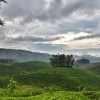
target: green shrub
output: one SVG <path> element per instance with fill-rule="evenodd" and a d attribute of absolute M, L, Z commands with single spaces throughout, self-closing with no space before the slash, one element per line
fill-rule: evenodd
<path fill-rule="evenodd" d="M 15 89 L 17 89 L 18 88 L 17 83 L 17 81 L 14 81 L 12 77 L 10 80 L 10 82 L 7 87 L 10 93 L 13 93 Z"/>
<path fill-rule="evenodd" d="M 97 92 L 89 96 L 90 99 L 95 100 L 100 100 L 100 92 Z"/>

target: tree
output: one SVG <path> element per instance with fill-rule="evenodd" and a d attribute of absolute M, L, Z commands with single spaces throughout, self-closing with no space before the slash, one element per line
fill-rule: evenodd
<path fill-rule="evenodd" d="M 1 4 L 2 2 L 7 3 L 6 0 L 0 0 L 0 10 L 1 8 Z M 0 25 L 4 26 L 4 23 L 1 19 L 0 17 Z"/>
<path fill-rule="evenodd" d="M 75 59 L 74 61 L 73 55 L 67 55 L 66 58 L 66 62 L 67 66 L 71 68 L 73 66 Z"/>
<path fill-rule="evenodd" d="M 67 66 L 65 65 L 66 63 L 66 55 L 62 54 L 58 56 L 58 58 L 59 66 L 63 66 L 61 67 Z"/>
<path fill-rule="evenodd" d="M 17 81 L 14 81 L 12 77 L 10 80 L 10 82 L 7 87 L 8 88 L 10 93 L 13 93 L 16 88 L 18 88 L 17 83 Z"/>
<path fill-rule="evenodd" d="M 55 55 L 52 55 L 52 59 L 51 57 L 50 60 L 51 66 L 52 64 L 54 68 L 55 66 Z"/>
<path fill-rule="evenodd" d="M 61 55 L 57 54 L 59 55 L 52 55 L 52 58 L 50 58 L 50 62 L 52 66 L 53 64 L 53 67 L 67 67 L 72 68 L 73 65 L 75 60 L 74 61 L 73 55 L 67 55 L 67 56 L 64 54 L 59 54 Z"/>

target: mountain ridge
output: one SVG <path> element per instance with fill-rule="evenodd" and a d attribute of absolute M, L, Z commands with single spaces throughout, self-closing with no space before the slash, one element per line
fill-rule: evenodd
<path fill-rule="evenodd" d="M 42 61 L 49 62 L 49 58 L 52 56 L 49 54 L 45 53 L 33 52 L 24 50 L 16 49 L 10 49 L 0 48 L 0 59 L 12 59 L 10 58 L 15 59 L 19 62 L 32 61 Z"/>
<path fill-rule="evenodd" d="M 51 54 L 46 53 L 34 52 L 25 50 L 17 49 L 12 49 L 0 48 L 0 59 L 14 59 L 18 61 L 19 62 L 34 61 L 40 61 L 51 62 L 49 60 L 51 56 Z M 74 58 L 75 60 L 83 58 L 89 59 L 91 63 L 100 62 L 100 57 L 93 56 L 89 55 L 81 55 L 83 56 L 74 55 Z"/>

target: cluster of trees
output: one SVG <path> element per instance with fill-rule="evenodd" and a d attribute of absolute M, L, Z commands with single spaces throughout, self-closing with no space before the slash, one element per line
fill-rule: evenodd
<path fill-rule="evenodd" d="M 52 55 L 52 58 L 50 58 L 50 62 L 53 66 L 54 67 L 67 67 L 72 68 L 73 65 L 75 60 L 74 61 L 73 55 L 69 55 L 61 54 L 60 55 L 58 54 L 56 55 Z"/>
<path fill-rule="evenodd" d="M 1 8 L 1 4 L 2 2 L 7 3 L 6 0 L 0 0 L 0 10 Z M 4 23 L 1 19 L 0 17 L 0 25 L 2 25 L 3 27 Z"/>
<path fill-rule="evenodd" d="M 0 59 L 0 63 L 12 63 L 17 62 L 15 59 Z"/>
<path fill-rule="evenodd" d="M 91 61 L 85 58 L 83 58 L 78 60 L 77 59 L 76 63 L 80 63 L 89 64 L 90 62 Z"/>

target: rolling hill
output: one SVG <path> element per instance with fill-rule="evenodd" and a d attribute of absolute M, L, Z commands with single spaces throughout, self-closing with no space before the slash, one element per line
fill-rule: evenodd
<path fill-rule="evenodd" d="M 10 65 L 15 66 L 18 68 L 22 68 L 21 69 L 26 71 L 29 72 L 37 72 L 35 71 L 46 69 L 44 68 L 52 67 L 50 63 L 41 61 L 31 61 L 27 62 L 15 63 L 14 63 Z"/>
<path fill-rule="evenodd" d="M 28 62 L 24 62 L 20 63 L 20 62 L 9 64 L 0 64 L 0 76 L 10 76 L 8 75 L 12 76 L 10 75 L 16 75 L 23 74 L 31 72 L 35 72 L 39 70 L 42 70 L 49 67 L 53 67 L 50 65 L 50 63 L 39 61 L 30 61 Z"/>
<path fill-rule="evenodd" d="M 32 100 L 58 100 L 69 100 L 73 99 L 78 100 L 99 100 L 98 98 L 100 97 L 99 92 L 96 92 L 100 90 L 100 76 L 90 71 L 86 70 L 85 69 L 73 66 L 73 68 L 59 67 L 53 67 L 48 63 L 40 61 L 31 61 L 29 62 L 16 63 L 8 64 L 0 64 L 1 71 L 0 74 L 1 74 L 0 79 L 0 99 L 3 100 L 13 99 L 16 100 L 27 100 L 25 99 Z M 7 88 L 8 83 L 9 85 L 9 81 L 11 78 L 12 76 L 16 82 L 17 81 L 19 88 L 14 90 L 14 91 L 13 95 L 12 93 L 10 94 Z M 2 74 L 2 70 L 5 74 L 6 73 L 9 75 Z M 23 71 L 23 74 L 19 74 L 22 73 Z M 13 73 L 10 73 L 11 72 Z M 91 99 L 92 98 L 94 99 Z"/>
<path fill-rule="evenodd" d="M 0 78 L 0 83 L 2 87 L 4 82 L 6 84 L 3 86 L 7 86 L 6 82 L 7 83 L 10 77 L 12 77 L 16 80 L 17 80 L 20 85 L 35 85 L 35 86 L 44 88 L 45 87 L 53 87 L 53 89 L 64 90 L 73 90 L 75 91 L 80 89 L 81 91 L 84 87 L 85 88 L 88 90 L 93 90 L 100 89 L 100 77 L 96 74 L 90 71 L 80 68 L 78 68 L 74 66 L 73 68 L 59 67 L 53 67 L 48 63 L 40 61 L 32 61 L 28 62 L 17 63 L 7 64 L 1 64 L 0 67 L 0 75 L 3 76 L 5 76 L 5 79 L 1 78 L 3 77 Z M 9 77 L 9 78 L 7 77 L 8 75 Z"/>
<path fill-rule="evenodd" d="M 86 69 L 95 73 L 100 74 L 100 62 L 96 63 L 94 63 L 88 64 L 84 66 L 81 67 L 85 69 Z"/>
<path fill-rule="evenodd" d="M 78 90 L 78 87 L 80 87 L 80 89 L 86 88 L 88 90 L 96 89 L 100 89 L 100 77 L 95 74 L 91 72 L 80 68 L 75 68 L 77 67 L 70 69 L 72 68 L 64 68 L 58 67 L 60 68 L 49 68 L 39 71 L 36 72 L 31 74 L 23 75 L 16 76 L 15 79 L 21 84 L 31 85 L 33 84 L 37 86 L 42 87 L 42 88 L 46 86 L 48 87 L 49 86 L 57 87 L 58 89 L 58 87 L 65 90 Z M 53 89 L 55 89 L 54 87 Z"/>
<path fill-rule="evenodd" d="M 25 74 L 26 72 L 26 71 L 20 68 L 6 64 L 0 64 L 0 76 L 7 76 L 11 75 L 9 76 L 14 75 Z"/>

